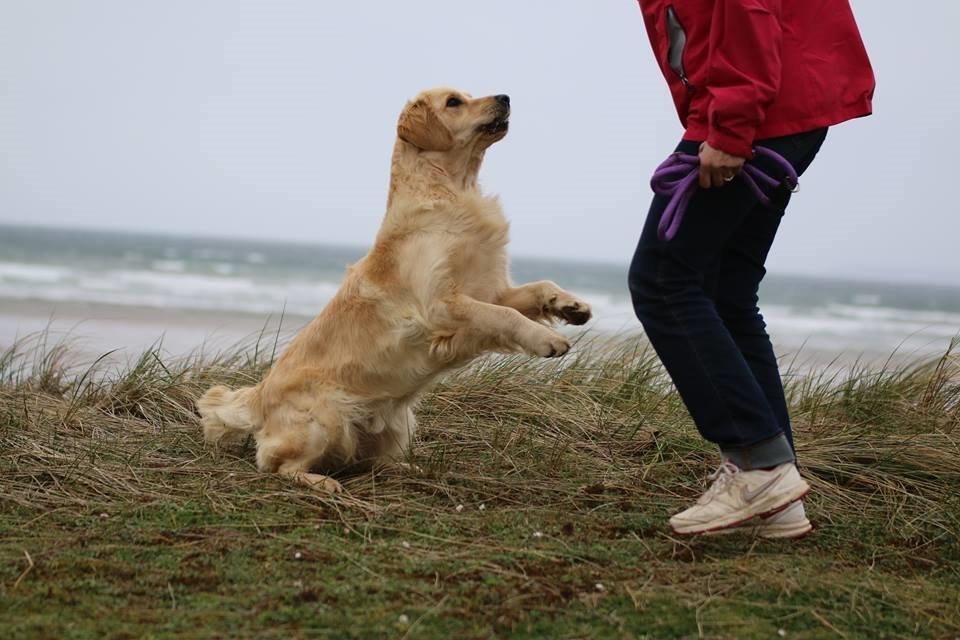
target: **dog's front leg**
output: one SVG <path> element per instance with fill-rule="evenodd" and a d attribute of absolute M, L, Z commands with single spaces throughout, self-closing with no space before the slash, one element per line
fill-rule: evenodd
<path fill-rule="evenodd" d="M 473 356 L 485 350 L 506 351 L 522 351 L 542 357 L 556 357 L 564 355 L 570 348 L 570 341 L 557 332 L 524 316 L 516 309 L 501 305 L 485 303 L 461 294 L 447 297 L 434 305 L 432 323 L 437 329 L 430 350 L 442 358 L 450 361 Z"/>
<path fill-rule="evenodd" d="M 502 293 L 498 300 L 497 304 L 515 309 L 525 316 L 534 320 L 556 318 L 572 325 L 582 325 L 589 321 L 592 315 L 590 305 L 567 292 L 551 281 L 540 281 L 508 289 Z"/>

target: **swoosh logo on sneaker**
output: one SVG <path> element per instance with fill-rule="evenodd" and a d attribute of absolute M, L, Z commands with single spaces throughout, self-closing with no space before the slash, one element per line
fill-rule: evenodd
<path fill-rule="evenodd" d="M 781 473 L 769 480 L 769 481 L 752 490 L 745 486 L 741 488 L 741 497 L 747 503 L 752 502 L 759 496 L 769 489 L 778 481 L 783 477 L 783 473 Z"/>

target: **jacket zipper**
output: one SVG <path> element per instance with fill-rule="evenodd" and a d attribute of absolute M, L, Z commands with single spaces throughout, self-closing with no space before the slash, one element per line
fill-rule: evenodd
<path fill-rule="evenodd" d="M 683 64 L 683 55 L 686 48 L 687 34 L 677 16 L 673 5 L 668 5 L 666 9 L 666 23 L 668 42 L 668 64 L 677 75 L 688 92 L 692 92 L 696 89 L 690 82 Z"/>

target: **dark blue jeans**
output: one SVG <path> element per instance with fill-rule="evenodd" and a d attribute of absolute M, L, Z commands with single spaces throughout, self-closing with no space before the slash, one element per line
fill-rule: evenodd
<path fill-rule="evenodd" d="M 795 459 L 790 421 L 777 361 L 758 304 L 758 288 L 766 272 L 764 263 L 792 194 L 785 186 L 772 193 L 773 205 L 763 206 L 739 178 L 721 188 L 698 191 L 691 200 L 680 229 L 672 241 L 659 241 L 656 229 L 668 200 L 655 196 L 628 274 L 634 308 L 650 341 L 672 379 L 702 436 L 720 447 L 722 454 L 743 469 L 772 467 Z M 811 164 L 826 136 L 826 129 L 757 142 L 783 155 L 801 175 Z M 697 155 L 700 144 L 683 140 L 676 150 Z M 782 177 L 783 172 L 760 160 L 757 164 L 773 177 Z"/>

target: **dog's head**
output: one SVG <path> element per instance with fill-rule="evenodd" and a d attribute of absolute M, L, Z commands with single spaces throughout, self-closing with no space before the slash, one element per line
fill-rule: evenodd
<path fill-rule="evenodd" d="M 505 95 L 497 95 L 480 98 L 474 98 L 463 92 L 451 89 L 440 88 L 424 91 L 406 105 L 399 119 L 397 130 L 400 139 L 423 151 L 448 152 L 465 149 L 485 149 L 505 136 L 509 127 L 510 99 Z"/>

